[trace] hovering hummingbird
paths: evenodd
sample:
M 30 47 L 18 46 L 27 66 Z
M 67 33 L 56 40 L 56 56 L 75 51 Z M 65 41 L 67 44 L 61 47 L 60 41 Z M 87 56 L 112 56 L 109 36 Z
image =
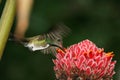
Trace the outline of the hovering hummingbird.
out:
M 49 30 L 48 33 L 39 35 L 33 37 L 20 39 L 21 40 L 16 39 L 14 35 L 11 36 L 13 37 L 9 40 L 12 40 L 20 43 L 24 45 L 24 47 L 28 47 L 31 51 L 38 51 L 39 50 L 44 53 L 51 53 L 55 54 L 56 53 L 56 49 L 58 48 L 64 51 L 63 47 L 62 46 L 62 42 L 63 44 L 62 38 L 67 35 L 70 31 L 70 29 L 66 26 L 63 24 L 58 24 L 56 25 Z

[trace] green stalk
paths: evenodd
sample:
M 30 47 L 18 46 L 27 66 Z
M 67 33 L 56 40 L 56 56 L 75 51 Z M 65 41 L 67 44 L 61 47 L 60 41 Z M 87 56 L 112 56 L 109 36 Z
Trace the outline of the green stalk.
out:
M 17 0 L 6 0 L 6 3 L 1 17 L 0 22 L 0 59 L 1 59 L 3 54 L 4 48 L 6 44 L 9 34 L 10 31 L 13 23 L 15 13 L 16 1 Z

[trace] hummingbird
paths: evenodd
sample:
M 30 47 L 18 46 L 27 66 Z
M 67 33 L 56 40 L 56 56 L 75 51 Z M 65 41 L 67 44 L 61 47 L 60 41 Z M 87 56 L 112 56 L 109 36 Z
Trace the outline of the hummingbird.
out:
M 12 37 L 12 38 L 9 39 L 20 43 L 23 45 L 23 46 L 28 48 L 29 50 L 34 51 L 40 51 L 46 54 L 51 53 L 56 54 L 56 50 L 57 48 L 60 49 L 65 52 L 63 46 L 62 47 L 63 43 L 63 37 L 67 36 L 70 31 L 70 28 L 69 28 L 62 23 L 58 23 L 60 24 L 56 24 L 54 27 L 50 28 L 50 30 L 46 33 L 39 35 L 27 38 L 19 39 L 21 40 L 16 39 L 14 35 L 12 34 L 11 33 Z

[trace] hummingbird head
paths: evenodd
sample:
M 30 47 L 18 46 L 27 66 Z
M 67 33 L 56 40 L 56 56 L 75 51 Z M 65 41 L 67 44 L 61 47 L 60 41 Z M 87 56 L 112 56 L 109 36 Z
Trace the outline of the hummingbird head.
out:
M 46 40 L 48 46 L 45 47 L 47 48 L 40 50 L 44 53 L 53 53 L 54 55 L 58 52 L 56 52 L 57 49 L 61 49 L 63 52 L 64 50 L 62 46 L 62 38 L 59 37 L 59 38 L 52 39 L 48 38 Z
M 58 38 L 54 40 L 53 41 L 51 44 L 57 45 L 61 47 L 62 47 L 62 42 L 63 44 L 62 39 L 63 38 L 58 37 L 60 38 Z

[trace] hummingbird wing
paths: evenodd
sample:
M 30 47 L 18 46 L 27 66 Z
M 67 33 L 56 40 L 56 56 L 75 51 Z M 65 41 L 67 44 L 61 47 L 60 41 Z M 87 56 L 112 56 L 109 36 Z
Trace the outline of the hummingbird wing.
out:
M 69 28 L 65 25 L 63 23 L 59 23 L 55 25 L 50 28 L 46 33 L 32 37 L 27 38 L 25 39 L 29 41 L 30 40 L 37 39 L 42 40 L 48 38 L 52 40 L 58 39 L 62 39 L 63 37 L 67 36 L 70 31 L 71 31 L 70 28 Z
M 49 30 L 49 32 L 45 34 L 46 38 L 46 39 L 50 39 L 51 40 L 50 44 L 48 41 L 49 44 L 58 45 L 56 46 L 52 46 L 52 45 L 47 48 L 48 49 L 43 49 L 42 52 L 45 53 L 53 53 L 54 55 L 58 52 L 56 52 L 56 48 L 57 48 L 61 47 L 62 49 L 62 45 L 63 41 L 62 42 L 63 37 L 67 36 L 70 31 L 70 28 L 69 28 L 65 25 L 62 23 L 58 23 L 60 24 L 57 24 Z M 58 46 L 60 47 L 57 47 Z
M 70 31 L 70 28 L 69 28 L 65 25 L 63 23 L 59 23 L 57 24 L 50 28 L 50 29 L 46 34 L 47 38 L 49 38 L 53 40 L 60 38 L 61 39 L 66 36 L 67 36 Z

